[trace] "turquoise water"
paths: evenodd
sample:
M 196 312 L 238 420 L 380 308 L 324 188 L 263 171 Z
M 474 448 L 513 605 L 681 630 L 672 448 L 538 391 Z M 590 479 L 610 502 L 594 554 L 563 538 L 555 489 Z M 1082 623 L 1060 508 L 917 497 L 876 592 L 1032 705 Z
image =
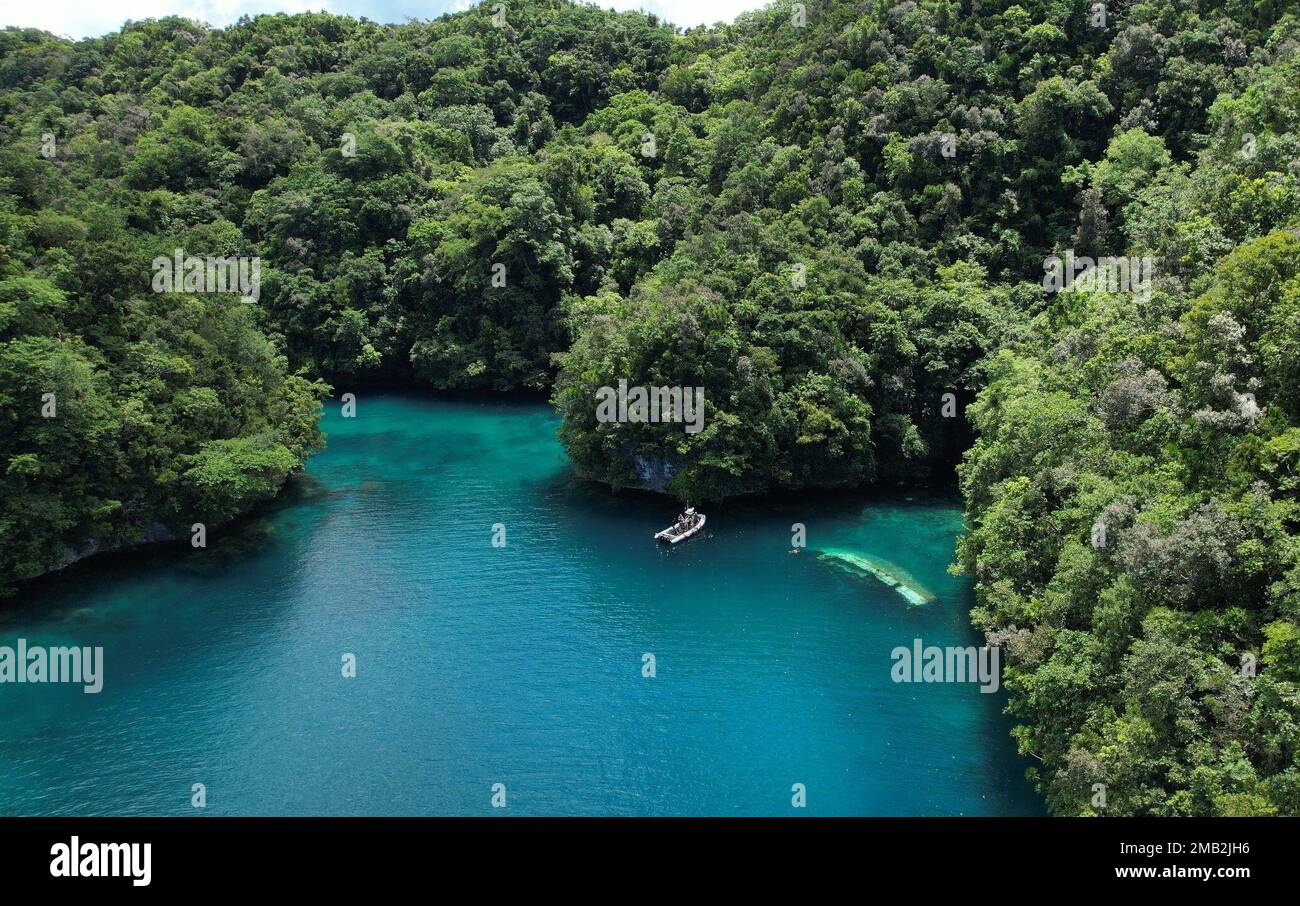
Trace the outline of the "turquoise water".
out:
M 354 420 L 328 404 L 324 424 L 330 442 L 281 502 L 254 520 L 210 532 L 207 550 L 176 547 L 91 561 L 40 583 L 0 615 L 0 643 L 101 645 L 104 649 L 104 691 L 91 696 L 72 686 L 0 685 L 0 814 L 925 815 L 1041 813 L 1007 733 L 1003 696 L 982 694 L 974 684 L 894 684 L 890 651 L 918 637 L 932 645 L 971 644 L 969 583 L 947 574 L 961 515 L 951 502 L 841 498 L 806 504 L 757 502 L 709 508 L 708 534 L 669 551 L 650 540 L 675 514 L 673 502 L 647 495 L 615 495 L 572 479 L 549 407 L 521 403 L 453 402 L 362 394 Z M 860 550 L 904 569 L 938 598 L 914 608 L 884 584 L 819 562 L 815 548 Z M 790 556 L 793 522 L 807 525 L 809 550 Z M 806 786 L 806 809 L 790 807 L 795 783 Z M 195 783 L 206 785 L 206 809 L 190 805 Z M 343 654 L 356 655 L 357 677 L 342 677 Z M 505 784 L 506 810 L 490 805 L 496 783 Z M 655 655 L 656 677 L 641 676 L 645 653 Z M 505 525 L 505 547 L 491 546 L 496 522 Z

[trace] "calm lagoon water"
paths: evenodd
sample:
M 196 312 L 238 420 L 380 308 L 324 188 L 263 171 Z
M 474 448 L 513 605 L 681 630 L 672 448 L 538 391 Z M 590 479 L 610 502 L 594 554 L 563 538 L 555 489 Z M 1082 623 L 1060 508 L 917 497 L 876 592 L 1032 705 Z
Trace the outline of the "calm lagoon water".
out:
M 845 497 L 804 504 L 756 502 L 709 508 L 708 534 L 668 551 L 650 539 L 675 513 L 673 502 L 646 495 L 616 495 L 575 480 L 555 436 L 556 417 L 546 405 L 362 395 L 354 420 L 327 405 L 328 444 L 282 501 L 255 519 L 209 533 L 209 549 L 170 548 L 91 561 L 38 584 L 0 613 L 0 643 L 103 645 L 106 683 L 98 696 L 72 686 L 0 685 L 0 814 L 994 815 L 1042 812 L 1009 738 L 1003 694 L 981 694 L 975 684 L 895 684 L 889 652 L 918 638 L 935 645 L 972 644 L 969 583 L 946 573 L 962 518 L 953 501 Z M 851 549 L 901 566 L 937 597 L 934 604 L 914 608 L 877 580 L 836 569 L 816 556 L 819 548 Z M 809 550 L 790 556 L 792 522 L 807 524 Z M 491 808 L 491 788 L 505 783 L 508 809 Z M 790 808 L 794 783 L 807 787 L 807 808 Z M 357 677 L 341 676 L 342 654 L 356 654 Z M 207 808 L 190 806 L 194 783 L 206 785 Z M 491 546 L 494 523 L 506 526 L 506 547 Z M 654 653 L 657 676 L 642 677 L 644 653 Z

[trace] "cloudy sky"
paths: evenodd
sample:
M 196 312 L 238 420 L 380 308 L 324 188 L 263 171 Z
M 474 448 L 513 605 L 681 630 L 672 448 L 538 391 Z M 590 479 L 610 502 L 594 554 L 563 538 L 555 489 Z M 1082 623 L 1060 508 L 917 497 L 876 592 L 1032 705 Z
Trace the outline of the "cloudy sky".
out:
M 0 15 L 0 27 L 11 25 L 35 27 L 74 38 L 98 36 L 117 29 L 123 22 L 175 14 L 204 21 L 216 26 L 228 24 L 244 14 L 321 10 L 367 17 L 376 21 L 399 22 L 409 18 L 434 18 L 446 12 L 466 9 L 477 4 L 471 0 L 27 0 L 6 0 Z M 598 0 L 600 6 L 622 10 L 639 9 L 655 13 L 681 27 L 731 20 L 740 12 L 764 6 L 767 0 Z

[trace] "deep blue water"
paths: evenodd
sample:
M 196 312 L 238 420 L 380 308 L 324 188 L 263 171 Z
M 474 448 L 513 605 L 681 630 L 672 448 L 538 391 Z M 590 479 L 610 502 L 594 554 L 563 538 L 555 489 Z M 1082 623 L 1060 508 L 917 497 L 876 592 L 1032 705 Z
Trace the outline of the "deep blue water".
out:
M 362 395 L 354 420 L 327 405 L 328 445 L 281 501 L 257 518 L 210 532 L 207 550 L 178 547 L 101 558 L 34 585 L 0 615 L 0 643 L 101 645 L 105 650 L 104 692 L 88 696 L 75 686 L 0 685 L 0 814 L 913 815 L 1041 813 L 1009 737 L 1003 695 L 981 694 L 974 684 L 895 684 L 890 651 L 919 637 L 931 645 L 972 644 L 969 583 L 946 573 L 962 519 L 954 501 L 842 497 L 805 504 L 752 502 L 709 508 L 709 535 L 667 551 L 650 539 L 675 513 L 673 502 L 647 495 L 618 495 L 574 480 L 554 433 L 557 418 L 543 405 Z M 859 551 L 903 567 L 938 598 L 915 608 L 877 580 L 832 568 L 814 552 L 829 547 Z M 789 555 L 793 522 L 807 525 L 809 550 Z M 807 808 L 790 807 L 794 783 L 807 787 Z M 495 783 L 506 784 L 506 810 L 490 806 Z M 357 677 L 341 676 L 343 654 L 356 654 Z M 195 782 L 206 785 L 206 809 L 190 805 Z M 656 677 L 641 676 L 644 653 L 656 656 Z M 506 526 L 506 547 L 491 546 L 495 523 Z

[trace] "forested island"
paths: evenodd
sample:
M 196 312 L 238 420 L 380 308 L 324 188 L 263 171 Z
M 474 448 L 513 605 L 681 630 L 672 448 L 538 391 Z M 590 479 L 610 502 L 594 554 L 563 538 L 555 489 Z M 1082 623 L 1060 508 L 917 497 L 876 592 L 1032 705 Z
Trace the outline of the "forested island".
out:
M 0 585 L 57 568 L 75 557 L 224 522 L 271 498 L 323 441 L 316 419 L 325 396 L 377 385 L 548 393 L 563 417 L 561 437 L 579 473 L 615 487 L 651 486 L 695 503 L 735 494 L 959 479 L 969 522 L 957 559 L 976 581 L 975 625 L 1004 647 L 1016 738 L 1051 811 L 1058 814 L 1300 815 L 1300 21 L 1282 0 L 851 2 L 773 5 L 727 24 L 681 32 L 651 16 L 547 0 L 512 0 L 427 22 L 388 25 L 324 14 L 258 16 L 218 30 L 179 18 L 133 23 L 106 37 L 74 42 L 29 29 L 0 31 Z M 594 394 L 617 381 L 707 388 L 703 428 L 597 422 Z M 199 256 L 258 256 L 260 297 L 154 291 L 155 260 L 182 250 Z M 1146 291 L 1044 291 L 1049 259 L 1067 254 L 1153 261 Z

